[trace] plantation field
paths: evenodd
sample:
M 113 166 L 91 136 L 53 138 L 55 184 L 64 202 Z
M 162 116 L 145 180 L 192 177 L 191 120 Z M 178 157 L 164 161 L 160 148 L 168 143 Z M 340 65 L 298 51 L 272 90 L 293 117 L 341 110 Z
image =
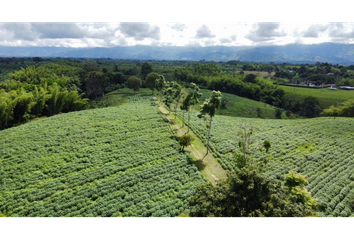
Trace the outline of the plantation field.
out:
M 216 111 L 216 115 L 223 115 L 237 117 L 258 118 L 275 119 L 275 107 L 268 104 L 266 104 L 246 98 L 240 97 L 234 94 L 222 93 L 222 99 L 225 99 L 227 101 L 226 108 L 221 108 Z M 201 89 L 202 97 L 200 98 L 200 102 L 193 106 L 196 110 L 200 110 L 200 106 L 204 101 L 205 99 L 210 97 L 213 91 L 205 89 Z M 287 118 L 284 111 L 281 118 Z
M 267 77 L 271 77 L 275 75 L 275 72 L 271 72 L 271 74 L 267 73 L 269 72 L 263 71 L 244 71 L 245 76 L 246 75 L 251 74 L 257 75 L 255 76 Z M 239 71 L 235 73 L 237 73 L 237 74 L 241 71 Z
M 196 187 L 206 181 L 198 171 L 186 154 L 179 152 L 180 147 L 168 123 L 155 104 L 149 99 L 139 100 L 135 96 L 128 105 L 82 111 L 58 115 L 0 131 L 0 216 L 68 216 L 177 216 L 189 207 L 188 199 L 194 194 Z
M 103 98 L 94 101 L 94 104 L 98 107 L 118 106 L 123 105 L 129 103 L 129 98 L 135 95 L 146 96 L 151 96 L 152 92 L 151 90 L 146 88 L 142 88 L 135 94 L 133 90 L 128 88 L 123 88 L 107 93 Z M 155 90 L 155 95 L 159 92 Z
M 298 101 L 303 101 L 307 97 L 311 96 L 315 97 L 319 100 L 320 108 L 324 109 L 328 108 L 333 105 L 336 106 L 340 103 L 345 101 L 349 99 L 354 99 L 354 91 L 338 89 L 336 90 L 330 90 L 327 88 L 309 88 L 280 85 L 278 87 L 285 91 L 285 99 L 291 100 L 293 104 Z M 273 81 L 269 79 L 264 79 L 262 80 L 273 84 Z
M 235 168 L 235 158 L 232 153 L 238 150 L 238 130 L 241 123 L 253 126 L 255 130 L 252 136 L 254 140 L 254 148 L 259 148 L 264 140 L 268 139 L 271 143 L 270 155 L 272 155 L 271 160 L 266 169 L 267 173 L 274 178 L 283 179 L 290 169 L 307 176 L 309 183 L 307 187 L 314 197 L 328 204 L 327 210 L 323 214 L 323 216 L 354 216 L 346 203 L 348 199 L 354 192 L 354 119 L 346 118 L 322 118 L 294 120 L 281 120 L 236 118 L 224 116 L 215 116 L 211 133 L 211 146 L 220 163 L 224 169 L 231 170 Z M 191 120 L 191 126 L 194 133 L 206 143 L 207 130 L 204 121 L 196 117 L 196 113 L 194 113 Z M 259 159 L 265 156 L 265 154 L 255 150 L 254 158 Z
M 339 89 L 335 90 L 329 90 L 328 88 L 320 89 L 305 88 L 295 87 L 295 91 L 294 92 L 294 87 L 288 86 L 279 85 L 279 89 L 280 88 L 285 90 L 285 98 L 288 99 L 292 99 L 293 104 L 297 101 L 301 101 L 306 98 L 306 97 L 311 96 L 318 98 L 320 105 L 321 108 L 324 109 L 329 107 L 333 105 L 336 106 L 340 103 L 345 101 L 349 99 L 354 99 L 354 91 L 344 90 Z
M 226 108 L 218 109 L 215 114 L 237 117 L 258 118 L 275 119 L 275 107 L 268 104 L 266 104 L 246 98 L 240 97 L 234 94 L 222 93 L 223 97 L 227 101 Z M 135 95 L 134 94 L 133 90 L 127 88 L 123 88 L 111 92 L 107 94 L 101 99 L 94 104 L 99 107 L 118 106 L 123 105 L 129 103 L 129 98 Z M 194 109 L 199 110 L 201 105 L 205 99 L 210 97 L 213 91 L 205 89 L 201 89 L 202 96 L 199 103 L 195 104 Z M 141 88 L 137 93 L 138 95 L 143 96 L 151 96 L 151 90 L 146 88 Z M 155 96 L 159 98 L 159 92 L 155 89 Z M 287 118 L 284 111 L 281 118 Z

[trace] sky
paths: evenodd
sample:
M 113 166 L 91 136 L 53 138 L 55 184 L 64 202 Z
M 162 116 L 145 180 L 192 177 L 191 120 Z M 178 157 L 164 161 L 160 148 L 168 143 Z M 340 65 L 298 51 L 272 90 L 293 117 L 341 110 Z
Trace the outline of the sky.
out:
M 82 22 L 3 22 L 0 25 L 0 46 L 44 46 L 67 47 L 103 47 L 126 46 L 142 45 L 161 46 L 194 46 L 198 47 L 211 46 L 258 46 L 281 45 L 294 43 L 301 44 L 314 44 L 327 42 L 342 43 L 354 43 L 354 23 L 288 23 L 276 22 L 244 23 L 196 23 L 174 22 L 167 23 L 144 22 L 122 22 L 118 23 L 114 22 L 100 22 L 98 23 Z

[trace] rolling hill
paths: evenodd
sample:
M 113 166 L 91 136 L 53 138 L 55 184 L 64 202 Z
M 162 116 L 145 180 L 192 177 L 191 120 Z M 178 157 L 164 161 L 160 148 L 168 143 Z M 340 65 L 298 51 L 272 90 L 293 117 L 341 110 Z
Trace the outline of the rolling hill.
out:
M 75 48 L 53 47 L 8 47 L 0 46 L 0 57 L 33 57 L 35 56 L 43 57 L 80 58 L 102 58 L 123 59 L 146 60 L 194 60 L 221 61 L 236 60 L 253 62 L 304 63 L 326 62 L 334 64 L 352 64 L 354 61 L 354 44 L 346 44 L 322 43 L 310 45 L 292 44 L 281 46 L 254 46 L 226 47 L 222 46 L 200 47 L 150 46 L 125 46 L 101 48 Z

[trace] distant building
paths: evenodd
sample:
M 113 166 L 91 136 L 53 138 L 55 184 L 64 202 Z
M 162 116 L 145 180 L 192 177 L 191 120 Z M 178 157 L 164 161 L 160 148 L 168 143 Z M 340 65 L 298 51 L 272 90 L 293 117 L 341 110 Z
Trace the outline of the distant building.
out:
M 354 87 L 346 86 L 341 86 L 338 88 L 342 89 L 347 90 L 354 90 Z

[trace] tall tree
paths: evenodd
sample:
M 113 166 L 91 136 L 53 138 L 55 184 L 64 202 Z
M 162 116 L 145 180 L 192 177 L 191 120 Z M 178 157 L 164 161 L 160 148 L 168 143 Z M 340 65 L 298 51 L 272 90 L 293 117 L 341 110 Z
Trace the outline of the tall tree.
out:
M 171 105 L 173 102 L 173 89 L 170 85 L 169 87 L 169 83 L 165 84 L 168 86 L 164 91 L 164 95 L 163 102 L 169 110 L 169 115 L 171 111 Z
M 141 79 L 135 76 L 132 76 L 128 78 L 127 83 L 128 88 L 133 89 L 134 91 L 134 93 L 135 95 L 137 90 L 138 92 L 140 88 L 142 83 L 141 84 Z
M 163 75 L 160 75 L 158 79 L 155 80 L 155 85 L 156 89 L 160 92 L 160 101 L 162 101 L 163 95 L 163 94 L 165 87 L 167 84 Z
M 176 119 L 177 112 L 178 106 L 180 102 L 182 95 L 182 86 L 176 82 L 174 82 L 172 86 L 173 92 L 172 97 L 175 102 L 174 109 L 175 115 L 174 119 Z
M 187 147 L 192 144 L 192 143 L 194 139 L 191 135 L 187 134 L 182 136 L 179 138 L 179 143 L 182 147 L 181 151 L 184 151 L 184 147 Z
M 186 97 L 183 101 L 182 106 L 185 106 L 183 107 L 187 108 L 188 114 L 188 129 L 187 133 L 189 132 L 190 128 L 190 115 L 192 106 L 199 102 L 199 99 L 202 95 L 199 88 L 195 83 L 191 83 L 190 87 L 189 87 L 187 96 Z
M 216 110 L 220 108 L 221 104 L 221 100 L 222 96 L 220 91 L 217 91 L 213 90 L 212 95 L 209 100 L 207 98 L 201 107 L 200 112 L 198 115 L 199 118 L 205 117 L 208 115 L 210 119 L 209 122 L 208 129 L 209 127 L 208 135 L 207 146 L 207 150 L 206 155 L 208 154 L 209 150 L 209 145 L 210 135 L 213 117 L 214 117 Z
M 160 78 L 160 74 L 153 72 L 149 73 L 146 77 L 145 84 L 146 87 L 151 89 L 152 91 L 152 95 L 154 95 L 154 89 L 156 88 L 155 84 L 157 79 L 158 80 Z
M 86 76 L 84 84 L 85 88 L 85 93 L 86 91 L 87 96 L 91 97 L 104 96 L 105 88 L 109 80 L 107 76 L 104 73 L 96 71 L 92 71 L 94 72 L 89 72 Z
M 152 72 L 153 72 L 151 64 L 150 64 L 146 62 L 142 64 L 141 69 L 141 76 L 144 80 L 148 74 Z

